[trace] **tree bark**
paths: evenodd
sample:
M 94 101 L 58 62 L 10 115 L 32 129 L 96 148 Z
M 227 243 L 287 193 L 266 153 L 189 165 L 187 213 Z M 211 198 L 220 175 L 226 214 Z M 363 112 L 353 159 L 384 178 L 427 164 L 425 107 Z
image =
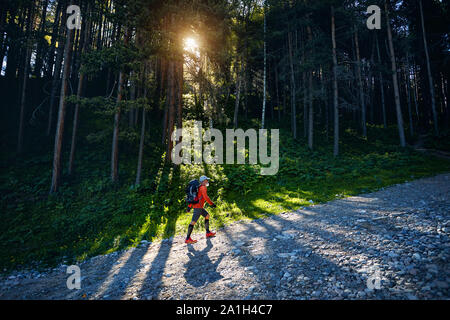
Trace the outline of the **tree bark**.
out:
M 163 128 L 162 140 L 162 144 L 164 145 L 166 141 L 167 135 L 168 120 L 169 114 L 169 105 L 167 99 L 164 108 Z M 167 96 L 167 92 L 168 88 L 166 88 L 166 94 Z
M 275 87 L 276 91 L 277 107 L 278 121 L 281 121 L 281 105 L 279 97 L 279 93 L 278 76 L 278 68 L 276 64 L 275 65 Z
M 336 47 L 335 24 L 335 10 L 333 6 L 331 8 L 331 21 L 332 35 L 332 39 L 333 71 L 333 96 L 334 118 L 334 147 L 333 151 L 335 158 L 339 153 L 339 115 L 338 94 L 337 71 L 337 58 Z
M 448 101 L 446 92 L 446 88 L 445 84 L 444 77 L 443 73 L 441 73 L 441 90 L 442 96 L 443 112 L 445 112 L 446 119 L 445 124 L 446 124 L 446 128 L 448 129 L 449 123 L 449 112 Z
M 30 43 L 28 43 L 28 39 L 26 39 L 26 51 L 24 65 L 24 69 L 22 85 L 22 89 L 20 109 L 19 128 L 18 136 L 17 153 L 20 154 L 23 152 L 23 139 L 24 123 L 24 119 L 26 100 L 26 92 L 29 75 L 28 76 L 30 63 L 32 47 Z M 34 17 L 34 3 L 31 3 L 29 10 L 29 14 L 27 24 L 27 38 L 29 38 L 31 34 Z
M 387 128 L 387 124 L 386 109 L 385 100 L 384 83 L 383 76 L 381 71 L 380 69 L 379 76 L 379 82 L 381 94 L 382 114 L 383 120 L 383 124 L 384 128 Z M 377 50 L 378 62 L 380 66 L 382 65 L 378 39 L 378 35 L 375 35 L 376 39 L 376 46 Z
M 174 63 L 176 63 L 173 60 L 169 61 L 168 72 L 167 80 L 168 80 L 167 94 L 168 98 L 167 100 L 168 106 L 168 119 L 167 136 L 168 140 L 166 156 L 166 162 L 169 163 L 171 162 L 171 157 L 173 142 L 171 138 L 174 125 L 174 102 L 175 104 L 174 97 L 175 99 L 174 92 Z
M 432 74 L 429 54 L 427 42 L 426 33 L 424 22 L 423 8 L 422 4 L 422 0 L 419 0 L 419 6 L 420 10 L 421 22 L 423 37 L 424 47 L 425 51 L 427 68 L 428 74 L 428 79 L 430 92 L 432 112 L 433 116 L 433 120 L 435 135 L 439 135 L 438 120 L 435 97 L 434 86 Z
M 2 7 L 0 10 L 0 60 L 2 64 L 6 53 L 7 42 L 7 38 L 5 36 L 5 29 L 7 12 Z
M 60 0 L 62 1 L 58 1 L 58 2 L 55 14 L 55 21 L 53 26 L 52 35 L 49 52 L 47 62 L 47 67 L 45 71 L 45 76 L 48 78 L 52 77 L 53 71 L 56 42 L 58 41 L 59 35 L 60 30 L 64 30 L 59 27 L 59 26 L 61 22 L 61 15 L 64 15 L 65 9 L 66 9 L 64 5 L 65 4 L 65 0 Z
M 249 108 L 248 103 L 248 86 L 247 71 L 248 65 L 246 64 L 244 65 L 243 63 L 241 72 L 243 72 L 243 75 L 241 75 L 241 86 L 243 85 L 244 92 L 243 107 L 244 113 L 244 117 L 247 122 L 248 118 L 248 112 Z
M 56 96 L 60 83 L 60 75 L 62 67 L 62 61 L 64 53 L 64 48 L 61 44 L 66 26 L 66 18 L 67 14 L 66 12 L 66 8 L 63 8 L 60 28 L 59 35 L 59 46 L 57 52 L 57 56 L 55 64 L 55 71 L 53 75 L 51 95 L 50 98 L 50 102 L 49 115 L 47 129 L 47 136 L 50 136 L 52 126 L 54 105 L 56 101 Z
M 304 111 L 303 120 L 304 138 L 307 138 L 308 132 L 308 91 L 306 83 L 307 82 L 306 77 L 306 72 L 302 72 L 302 80 L 303 86 L 302 84 L 303 92 L 303 107 Z M 304 55 L 303 57 L 303 61 L 305 61 Z
M 414 126 L 412 112 L 411 100 L 410 85 L 410 78 L 409 80 L 410 75 L 409 68 L 409 62 L 408 64 L 409 57 L 407 53 L 406 62 L 404 68 L 405 88 L 407 99 L 408 111 L 409 119 L 410 135 L 414 137 Z
M 142 109 L 142 123 L 140 141 L 137 170 L 136 179 L 135 185 L 139 185 L 141 181 L 142 164 L 143 154 L 145 136 L 146 124 L 146 114 L 145 105 Z M 144 83 L 144 98 L 147 98 L 147 87 Z
M 241 71 L 239 70 L 237 74 L 236 93 L 235 107 L 234 111 L 233 124 L 235 129 L 237 128 L 238 122 L 238 113 L 240 100 L 241 84 L 242 80 L 241 79 Z M 243 67 L 238 67 L 241 68 Z
M 295 102 L 296 98 L 296 93 L 295 80 L 293 64 L 292 34 L 290 31 L 288 34 L 288 43 L 289 61 L 290 69 L 291 91 L 291 128 L 293 136 L 293 137 L 296 141 L 297 138 L 296 115 L 296 106 Z
M 418 107 L 419 99 L 418 82 L 417 72 L 416 70 L 416 66 L 415 63 L 413 67 L 414 77 L 414 97 L 416 113 L 416 116 L 420 122 L 419 113 L 419 105 Z
M 398 82 L 397 75 L 397 68 L 396 64 L 395 53 L 393 44 L 392 33 L 390 23 L 388 4 L 388 0 L 385 0 L 385 4 L 386 20 L 387 28 L 388 40 L 390 55 L 391 62 L 393 83 L 395 100 L 397 119 L 398 132 L 399 132 L 400 145 L 405 148 L 406 142 L 404 132 L 402 111 L 401 110 L 400 98 Z
M 365 99 L 362 80 L 361 65 L 360 53 L 359 46 L 358 31 L 356 27 L 355 28 L 355 35 L 354 33 L 355 41 L 356 52 L 357 62 L 357 73 L 358 83 L 359 93 L 361 108 L 361 117 L 362 133 L 364 137 L 367 137 L 366 118 L 366 108 Z
M 18 57 L 20 52 L 19 48 L 18 41 L 16 41 L 12 35 L 7 35 L 7 42 L 4 47 L 8 47 L 7 54 L 7 63 L 5 73 L 5 78 L 7 81 L 8 86 L 11 86 L 10 81 L 15 80 L 17 73 L 17 69 Z M 20 20 L 18 25 L 15 23 L 15 19 L 12 19 L 11 24 L 12 32 L 20 33 L 23 30 L 20 26 Z M 17 16 L 22 16 L 23 14 L 20 9 L 15 6 L 11 8 L 10 16 L 16 17 Z
M 74 29 L 68 31 L 68 33 L 64 50 L 64 65 L 61 89 L 59 102 L 59 106 L 58 119 L 55 137 L 54 155 L 53 164 L 53 169 L 52 182 L 51 186 L 50 193 L 53 193 L 58 191 L 60 185 L 61 175 L 61 163 L 62 143 L 64 131 L 66 104 L 66 97 L 68 90 L 68 82 L 70 75 L 71 57 L 74 33 Z
M 44 36 L 45 27 L 47 11 L 49 0 L 44 0 L 42 8 L 41 21 L 39 29 L 39 40 L 37 46 L 36 61 L 35 65 L 34 72 L 33 72 L 36 77 L 40 77 L 41 75 L 41 71 L 43 63 L 43 57 L 42 53 L 43 49 L 42 50 L 43 45 L 42 42 L 45 41 Z
M 128 113 L 129 115 L 129 127 L 134 127 L 136 113 L 136 109 L 132 108 L 131 107 Z M 134 79 L 131 81 L 130 94 L 130 100 L 133 101 L 136 99 L 136 86 L 135 79 Z M 135 72 L 131 72 L 131 78 L 134 78 L 134 73 Z
M 183 124 L 182 114 L 183 102 L 183 76 L 184 78 L 183 69 L 183 61 L 181 58 L 177 63 L 178 66 L 177 71 L 177 123 L 177 128 L 181 129 Z
M 263 130 L 264 128 L 265 124 L 265 120 L 266 100 L 266 59 L 267 61 L 266 54 L 266 6 L 266 1 L 264 1 L 264 54 L 263 52 L 264 58 L 264 66 L 263 85 L 263 98 L 262 117 L 262 124 L 261 126 Z
M 79 109 L 80 105 L 78 102 L 75 106 L 72 130 L 71 147 L 69 159 L 68 173 L 70 176 L 73 172 L 75 151 L 76 145 L 76 137 L 78 128 L 79 116 Z M 91 21 L 90 18 L 86 18 L 86 23 L 84 27 L 84 39 L 83 46 L 81 52 L 83 54 L 85 53 L 90 42 L 89 38 Z M 79 99 L 83 94 L 85 80 L 86 76 L 84 73 L 80 73 L 79 78 L 77 92 L 77 98 Z M 87 8 L 87 13 L 90 14 L 90 2 Z
M 308 146 L 311 151 L 313 148 L 313 143 L 314 125 L 314 121 L 313 100 L 313 72 L 311 69 L 308 73 L 309 79 L 309 100 L 308 98 L 309 106 L 309 110 L 308 114 L 309 118 L 308 123 Z M 312 36 L 311 27 L 307 25 L 308 38 L 311 44 L 312 44 Z
M 125 80 L 126 76 L 124 70 L 122 69 L 119 74 L 118 88 L 117 99 L 116 98 L 117 104 L 117 108 L 114 119 L 114 124 L 112 145 L 111 166 L 111 178 L 112 182 L 116 182 L 118 179 L 118 149 L 119 127 L 120 123 L 121 111 L 120 103 L 123 99 L 124 86 L 126 82 Z M 127 46 L 129 41 L 130 34 L 128 28 L 126 28 L 124 39 L 124 45 Z

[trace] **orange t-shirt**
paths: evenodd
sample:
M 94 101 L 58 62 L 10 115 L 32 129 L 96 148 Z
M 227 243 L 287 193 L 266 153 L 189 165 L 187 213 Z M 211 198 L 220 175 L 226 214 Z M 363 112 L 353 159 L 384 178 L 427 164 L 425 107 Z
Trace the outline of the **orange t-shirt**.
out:
M 210 199 L 207 194 L 207 190 L 206 186 L 203 186 L 203 185 L 199 187 L 198 194 L 196 198 L 196 201 L 198 198 L 199 202 L 195 204 L 190 204 L 189 207 L 198 208 L 203 208 L 205 201 L 209 203 L 211 205 L 213 205 L 213 203 Z

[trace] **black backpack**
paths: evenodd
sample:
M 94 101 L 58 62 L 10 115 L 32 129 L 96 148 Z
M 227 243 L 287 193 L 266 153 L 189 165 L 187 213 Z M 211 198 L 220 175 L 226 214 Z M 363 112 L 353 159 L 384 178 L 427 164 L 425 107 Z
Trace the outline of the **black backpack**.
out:
M 186 200 L 187 204 L 195 204 L 199 202 L 198 198 L 196 201 L 196 199 L 198 193 L 198 189 L 200 185 L 199 181 L 197 180 L 191 180 L 186 188 Z

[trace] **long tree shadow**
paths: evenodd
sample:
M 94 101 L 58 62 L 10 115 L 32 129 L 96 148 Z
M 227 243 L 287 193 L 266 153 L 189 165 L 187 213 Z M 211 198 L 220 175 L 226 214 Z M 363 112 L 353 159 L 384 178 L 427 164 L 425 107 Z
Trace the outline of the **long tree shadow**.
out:
M 395 234 L 400 231 L 407 233 L 414 233 L 415 237 L 419 238 L 425 236 L 431 236 L 431 233 L 414 229 L 412 223 L 405 224 L 405 221 L 397 221 L 397 218 L 406 217 L 406 215 L 415 216 L 413 207 L 406 205 L 397 208 L 394 215 L 380 215 L 378 212 L 380 207 L 383 207 L 383 204 L 389 205 L 390 203 L 380 200 L 376 203 L 370 203 L 356 200 L 344 199 L 330 203 L 326 203 L 326 207 L 307 207 L 301 210 L 307 214 L 304 218 L 309 218 L 310 216 L 319 214 L 320 221 L 325 222 L 329 226 L 334 226 L 338 228 L 345 228 L 344 232 L 349 232 L 356 226 L 365 232 L 375 235 L 380 235 Z M 347 218 L 343 221 L 341 217 L 337 215 L 333 217 L 333 213 L 341 211 L 346 212 Z M 426 217 L 422 216 L 420 219 L 433 220 L 433 217 Z M 414 245 L 409 245 L 406 243 L 403 245 L 413 250 Z M 368 196 L 363 198 L 373 200 L 374 198 Z
M 128 289 L 133 282 L 134 277 L 138 274 L 140 268 L 144 263 L 144 259 L 147 254 L 153 247 L 149 249 L 145 248 L 137 247 L 125 251 L 115 264 L 114 263 L 106 274 L 103 270 L 99 270 L 100 274 L 96 274 L 101 278 L 101 281 L 97 281 L 97 285 L 89 287 L 89 290 L 93 292 L 93 297 L 98 299 L 106 296 L 113 299 L 118 298 L 129 298 Z M 162 277 L 165 263 L 167 259 L 173 241 L 169 239 L 165 241 L 162 241 L 149 273 L 153 275 L 152 283 L 158 283 Z M 175 213 L 176 210 L 170 210 L 166 214 L 166 223 L 162 237 L 167 238 L 174 234 L 176 223 L 178 217 Z M 157 185 L 165 184 L 170 186 L 173 181 L 177 181 L 179 177 L 179 171 L 167 168 L 162 168 L 161 179 Z
M 339 270 L 339 275 L 346 274 L 353 280 L 342 282 L 349 287 L 349 283 L 356 284 L 360 289 L 364 289 L 364 270 L 367 266 L 350 263 L 344 268 L 336 263 L 342 256 L 359 257 L 365 257 L 366 262 L 374 262 L 386 267 L 391 264 L 386 258 L 383 248 L 376 241 L 385 240 L 386 233 L 390 228 L 392 236 L 396 234 L 391 225 L 396 220 L 389 217 L 372 222 L 371 220 L 379 215 L 376 210 L 380 201 L 369 196 L 364 196 L 379 203 L 372 203 L 362 202 L 357 199 L 351 203 L 346 199 L 327 204 L 325 207 L 309 207 L 297 212 L 305 221 L 293 226 L 289 225 L 282 216 L 276 215 L 266 219 L 261 219 L 256 223 L 263 224 L 266 230 L 273 235 L 281 231 L 273 228 L 271 221 L 277 221 L 280 226 L 284 225 L 284 230 L 293 229 L 306 236 L 305 239 L 299 239 L 285 249 L 289 252 L 293 247 L 301 248 L 300 252 L 306 253 L 304 261 L 308 261 L 305 266 L 319 264 L 330 270 Z M 390 250 L 394 251 L 400 256 L 412 251 L 417 251 L 417 246 L 404 240 L 399 243 L 389 238 L 389 242 L 392 246 Z M 409 234 L 404 238 L 431 236 L 430 234 L 410 228 L 406 220 L 399 222 L 405 234 Z M 314 252 L 316 243 L 341 250 L 342 255 L 326 256 L 326 249 L 319 253 Z M 370 239 L 365 243 L 355 242 L 351 234 L 366 234 Z M 369 230 L 362 229 L 354 230 L 355 224 L 364 218 L 368 220 Z M 245 224 L 246 231 L 240 234 L 257 236 L 259 232 L 255 232 L 251 224 Z M 392 297 L 387 290 L 377 291 L 377 297 Z M 278 253 L 271 250 L 272 242 L 266 242 L 265 251 L 272 255 Z M 256 267 L 258 264 L 247 258 L 238 260 L 244 266 L 254 263 Z M 318 270 L 316 274 L 310 274 L 323 282 L 327 280 Z M 410 209 L 408 204 L 403 204 L 397 209 L 401 211 Z M 264 284 L 268 280 L 258 272 L 258 276 Z M 339 211 L 345 212 L 346 218 L 343 222 Z M 362 212 L 362 208 L 369 210 L 375 210 L 373 213 Z M 234 239 L 237 233 L 230 235 L 225 232 L 227 237 Z M 308 266 L 304 270 L 308 272 Z M 408 274 L 402 278 L 408 278 Z M 373 231 L 380 231 L 374 234 Z
M 169 257 L 170 251 L 174 243 L 174 239 L 173 235 L 175 235 L 176 225 L 179 215 L 179 209 L 177 206 L 173 206 L 167 213 L 167 222 L 163 232 L 163 238 L 166 238 L 161 243 L 159 247 L 158 252 L 154 258 L 149 269 L 143 276 L 137 293 L 141 296 L 145 294 L 154 298 L 158 298 L 162 288 L 162 282 L 167 261 Z M 175 168 L 171 168 L 172 174 L 171 178 L 167 178 L 167 181 L 169 188 L 179 182 L 180 174 L 179 166 Z M 144 264 L 143 259 L 140 264 Z M 136 271 L 135 276 L 138 275 Z
M 95 299 L 99 299 L 106 296 L 110 296 L 112 298 L 119 298 L 115 292 L 125 290 L 132 275 L 134 273 L 139 262 L 145 253 L 145 250 L 140 250 L 137 248 L 133 248 L 126 251 L 116 264 L 112 266 L 107 275 L 103 273 L 99 276 L 103 277 L 102 281 L 97 281 L 98 285 L 95 287 L 90 287 L 89 290 L 95 292 L 92 297 Z
M 220 263 L 224 256 L 223 252 L 214 263 L 209 259 L 208 253 L 213 246 L 211 240 L 208 238 L 206 241 L 207 245 L 204 249 L 200 251 L 196 250 L 193 246 L 188 246 L 188 251 L 189 251 L 187 255 L 189 259 L 185 265 L 185 272 L 184 277 L 187 283 L 188 283 L 194 287 L 200 287 L 208 283 L 212 283 L 218 281 L 224 277 L 217 271 L 217 267 Z
M 117 259 L 115 263 L 111 265 L 108 269 L 100 267 L 93 271 L 93 276 L 85 280 L 84 283 L 88 282 L 86 289 L 90 292 L 90 296 L 88 298 L 100 299 L 106 297 L 113 299 L 120 298 L 120 294 L 126 291 L 130 281 L 135 273 L 140 262 L 146 254 L 146 250 L 141 250 L 143 249 L 138 247 L 125 250 Z M 67 297 L 71 298 L 82 298 L 82 293 L 74 292 Z M 166 225 L 166 229 L 173 227 L 174 223 L 169 219 Z M 91 274 L 91 270 L 83 270 L 83 273 L 87 273 Z M 105 256 L 98 256 L 97 259 L 102 259 L 106 260 Z M 160 186 L 160 181 L 155 181 L 157 188 Z M 165 171 L 164 163 L 162 163 L 161 171 Z M 98 281 L 92 281 L 94 277 Z
M 265 268 L 261 268 L 261 261 L 252 258 L 251 251 L 244 247 L 251 243 L 251 238 L 258 237 L 267 238 L 267 233 L 273 235 L 280 234 L 282 230 L 286 230 L 291 228 L 290 221 L 286 220 L 279 216 L 271 216 L 273 217 L 258 219 L 255 223 L 264 228 L 264 231 L 256 230 L 252 223 L 245 224 L 244 231 L 238 233 L 234 232 L 231 234 L 225 231 L 225 236 L 235 243 L 237 239 L 243 240 L 246 244 L 240 249 L 244 252 L 238 258 L 240 265 L 247 268 L 251 266 L 259 270 L 255 273 L 259 286 L 264 289 L 265 294 L 264 298 L 273 299 L 279 299 L 278 292 L 281 290 L 286 290 L 287 283 L 290 282 L 292 291 L 289 296 L 292 299 L 314 298 L 313 292 L 317 297 L 324 284 L 328 284 L 330 279 L 333 275 L 336 281 L 340 281 L 357 292 L 365 289 L 365 284 L 364 277 L 351 268 L 347 270 L 331 259 L 315 252 L 313 244 L 309 243 L 305 243 L 303 239 L 289 240 L 280 252 L 277 242 L 267 241 L 262 249 L 266 254 L 267 258 L 264 262 Z M 307 275 L 310 279 L 314 279 L 315 283 L 298 283 L 295 279 L 298 275 L 303 276 Z M 295 261 L 289 260 L 289 255 L 282 255 L 288 251 L 298 252 L 298 256 Z M 291 273 L 292 279 L 283 277 L 286 272 Z M 280 259 L 285 267 L 281 269 L 276 267 L 280 264 Z M 280 230 L 273 225 L 273 222 L 279 226 Z M 378 292 L 378 297 L 383 297 L 382 293 Z M 340 295 L 335 294 L 335 297 Z M 332 298 L 333 294 L 329 296 Z

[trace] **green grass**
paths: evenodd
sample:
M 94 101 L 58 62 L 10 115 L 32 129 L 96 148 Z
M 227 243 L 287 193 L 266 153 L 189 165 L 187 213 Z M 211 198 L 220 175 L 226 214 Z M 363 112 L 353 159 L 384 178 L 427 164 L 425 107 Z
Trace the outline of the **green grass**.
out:
M 2 158 L 1 185 L 0 267 L 2 272 L 17 268 L 41 268 L 55 265 L 63 261 L 70 263 L 136 245 L 142 240 L 154 240 L 185 233 L 192 214 L 185 212 L 184 187 L 189 180 L 205 174 L 213 178 L 208 194 L 218 204 L 216 209 L 210 209 L 212 228 L 218 228 L 234 221 L 257 218 L 310 205 L 310 200 L 319 203 L 339 198 L 374 191 L 390 185 L 450 171 L 450 162 L 397 147 L 395 137 L 395 128 L 386 130 L 376 127 L 369 127 L 369 140 L 361 139 L 352 129 L 342 133 L 341 156 L 336 159 L 332 156 L 332 141 L 325 139 L 323 134 L 316 134 L 316 150 L 308 151 L 305 140 L 293 141 L 288 131 L 281 130 L 279 173 L 274 176 L 260 176 L 258 165 L 203 165 L 181 166 L 178 170 L 164 164 L 164 154 L 154 138 L 146 147 L 144 166 L 145 174 L 141 186 L 134 186 L 137 147 L 122 141 L 120 164 L 120 184 L 111 184 L 109 180 L 109 155 L 108 142 L 104 147 L 84 143 L 77 155 L 75 177 L 70 178 L 64 173 L 64 185 L 57 195 L 48 196 L 50 181 L 51 158 L 50 153 L 44 155 L 37 153 L 25 159 L 12 161 Z M 203 232 L 204 222 L 200 219 L 193 232 Z

